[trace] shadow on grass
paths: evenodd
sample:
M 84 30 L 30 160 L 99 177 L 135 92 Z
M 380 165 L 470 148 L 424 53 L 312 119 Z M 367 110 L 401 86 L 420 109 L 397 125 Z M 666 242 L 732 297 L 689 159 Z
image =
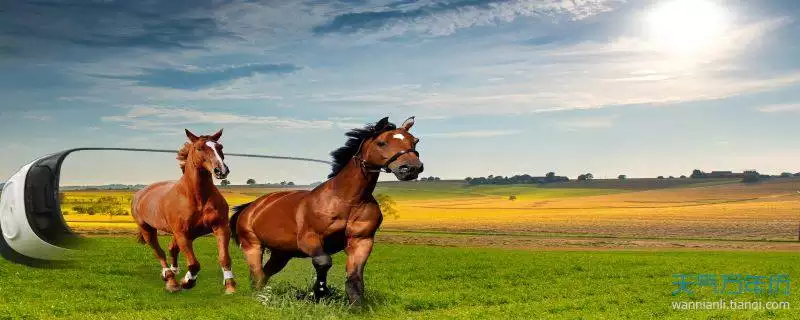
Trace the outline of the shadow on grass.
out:
M 330 287 L 330 294 L 316 302 L 311 286 L 301 288 L 286 282 L 277 282 L 253 294 L 253 298 L 266 307 L 288 315 L 307 317 L 311 315 L 337 315 L 341 316 L 356 315 L 367 315 L 376 312 L 390 304 L 391 298 L 382 292 L 367 290 L 364 304 L 360 307 L 351 306 L 345 290 L 335 287 Z M 313 283 L 312 279 L 307 283 Z

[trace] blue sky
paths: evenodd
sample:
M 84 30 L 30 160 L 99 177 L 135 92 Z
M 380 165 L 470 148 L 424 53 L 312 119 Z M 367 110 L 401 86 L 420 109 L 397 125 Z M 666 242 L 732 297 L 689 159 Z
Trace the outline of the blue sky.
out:
M 388 116 L 398 124 L 411 115 L 418 117 L 414 132 L 422 141 L 419 146 L 428 174 L 446 178 L 555 172 L 572 177 L 590 171 L 595 177 L 681 175 L 696 169 L 758 170 L 771 173 L 800 171 L 800 125 L 800 35 L 800 1 L 614 1 L 596 0 L 500 1 L 478 0 L 442 1 L 195 1 L 189 6 L 172 1 L 13 1 L 0 4 L 0 133 L 5 139 L 4 155 L 0 159 L 0 176 L 6 177 L 36 157 L 72 147 L 119 146 L 177 149 L 185 139 L 183 128 L 207 135 L 223 127 L 226 152 L 263 153 L 329 159 L 328 153 L 344 143 L 344 131 Z M 179 177 L 174 156 L 88 151 L 66 161 L 66 180 L 76 183 L 143 183 Z M 324 179 L 330 169 L 324 165 L 230 158 L 231 180 L 238 184 L 251 177 L 257 180 L 310 182 Z

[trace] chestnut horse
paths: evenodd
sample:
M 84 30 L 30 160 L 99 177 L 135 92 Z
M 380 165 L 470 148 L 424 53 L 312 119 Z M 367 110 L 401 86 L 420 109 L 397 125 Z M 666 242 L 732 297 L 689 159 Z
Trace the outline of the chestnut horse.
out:
M 385 118 L 362 129 L 354 129 L 346 134 L 349 138 L 344 146 L 330 154 L 334 157 L 333 170 L 326 182 L 311 190 L 282 191 L 265 195 L 250 203 L 235 207 L 230 223 L 234 241 L 241 246 L 249 265 L 253 287 L 257 290 L 263 288 L 270 277 L 282 270 L 290 259 L 296 257 L 310 257 L 317 274 L 312 293 L 317 300 L 328 294 L 327 273 L 332 264 L 331 255 L 343 250 L 347 253 L 346 274 L 346 291 L 351 304 L 358 307 L 363 301 L 364 293 L 363 274 L 366 263 L 372 249 L 375 234 L 383 219 L 379 205 L 372 193 L 382 170 L 392 173 L 401 181 L 415 180 L 423 170 L 423 165 L 415 148 L 418 141 L 409 131 L 415 122 L 412 116 L 398 128 Z M 262 266 L 264 249 L 270 250 L 269 260 Z
M 186 134 L 190 142 L 185 144 L 178 153 L 178 158 L 183 175 L 177 182 L 169 181 L 158 182 L 145 187 L 134 195 L 132 203 L 132 214 L 139 229 L 138 239 L 140 243 L 146 243 L 153 248 L 162 268 L 161 274 L 162 280 L 166 281 L 166 290 L 173 293 L 182 289 L 190 289 L 195 286 L 200 267 L 193 251 L 192 242 L 198 237 L 213 233 L 217 241 L 219 263 L 223 272 L 223 282 L 226 293 L 231 294 L 235 289 L 228 247 L 230 239 L 230 231 L 228 221 L 229 206 L 213 182 L 212 171 L 217 179 L 225 179 L 230 171 L 224 161 L 223 146 L 218 142 L 222 134 L 222 130 L 211 136 L 196 136 L 186 129 Z M 167 265 L 165 254 L 156 237 L 159 230 L 174 235 L 169 247 L 171 265 Z M 188 270 L 179 287 L 176 277 L 179 271 L 177 261 L 179 251 L 185 254 L 188 264 Z

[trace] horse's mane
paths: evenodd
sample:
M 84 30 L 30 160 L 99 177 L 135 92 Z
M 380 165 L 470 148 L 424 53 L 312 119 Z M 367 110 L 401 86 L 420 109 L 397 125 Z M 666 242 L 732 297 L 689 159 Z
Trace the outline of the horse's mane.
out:
M 178 152 L 178 156 L 176 158 L 179 162 L 179 166 L 182 172 L 185 172 L 185 168 L 186 162 L 188 158 L 189 153 L 189 149 L 192 145 L 191 143 L 187 142 L 186 142 Z
M 345 134 L 348 138 L 345 145 L 329 153 L 333 157 L 332 171 L 327 178 L 331 178 L 337 175 L 358 152 L 363 141 L 376 136 L 384 132 L 396 129 L 396 125 L 385 120 L 379 121 L 387 123 L 378 129 L 377 124 L 369 124 L 362 128 L 356 128 L 351 130 Z

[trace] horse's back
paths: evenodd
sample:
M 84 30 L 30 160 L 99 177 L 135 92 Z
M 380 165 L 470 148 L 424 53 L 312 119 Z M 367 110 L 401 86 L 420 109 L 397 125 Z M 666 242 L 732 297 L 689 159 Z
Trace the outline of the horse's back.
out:
M 137 224 L 141 225 L 146 224 L 156 229 L 163 230 L 167 227 L 165 218 L 160 212 L 160 202 L 163 199 L 176 183 L 175 181 L 161 181 L 147 186 L 135 193 L 132 199 L 132 215 Z
M 284 251 L 297 251 L 297 226 L 296 215 L 298 210 L 298 206 L 302 200 L 309 192 L 305 190 L 292 190 L 275 192 L 261 197 L 248 206 L 243 216 L 244 219 L 238 223 L 244 223 L 253 234 L 264 244 L 271 249 L 276 249 Z

